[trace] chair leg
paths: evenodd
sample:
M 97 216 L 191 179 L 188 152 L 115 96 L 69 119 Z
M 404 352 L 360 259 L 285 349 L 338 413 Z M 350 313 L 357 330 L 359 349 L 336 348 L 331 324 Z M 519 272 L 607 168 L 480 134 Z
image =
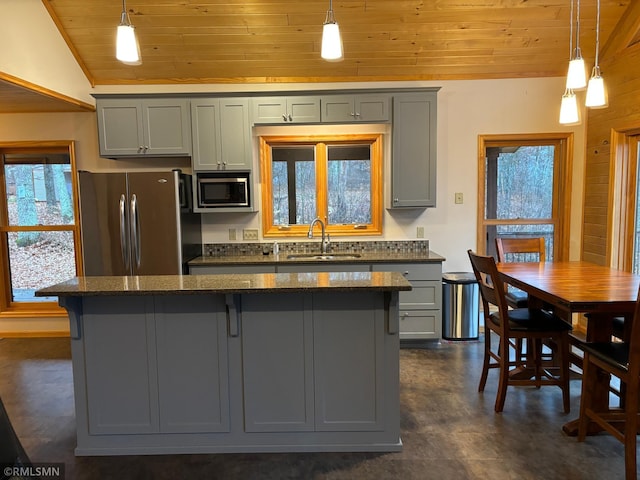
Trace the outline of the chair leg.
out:
M 583 442 L 586 438 L 589 423 L 589 419 L 587 415 L 587 409 L 591 408 L 593 388 L 596 382 L 597 372 L 597 367 L 589 363 L 589 353 L 585 353 L 583 362 L 582 386 L 581 390 L 580 409 L 578 427 L 578 433 L 577 438 L 578 442 Z
M 478 391 L 483 392 L 486 384 L 488 373 L 490 360 L 491 342 L 491 332 L 489 329 L 485 329 L 485 333 L 484 358 L 483 365 Z
M 528 342 L 532 344 L 532 348 L 535 376 L 536 381 L 535 385 L 537 389 L 541 388 L 542 372 L 542 341 L 539 337 L 535 339 L 528 340 Z
M 624 444 L 625 452 L 625 480 L 637 479 L 637 467 L 636 448 L 637 438 L 638 414 L 636 408 L 626 408 Z M 631 388 L 625 402 L 628 407 L 638 405 L 638 388 Z
M 496 413 L 502 412 L 504 407 L 509 379 L 509 340 L 507 339 L 501 340 L 498 355 L 500 359 L 499 374 L 499 378 L 496 401 L 494 409 Z

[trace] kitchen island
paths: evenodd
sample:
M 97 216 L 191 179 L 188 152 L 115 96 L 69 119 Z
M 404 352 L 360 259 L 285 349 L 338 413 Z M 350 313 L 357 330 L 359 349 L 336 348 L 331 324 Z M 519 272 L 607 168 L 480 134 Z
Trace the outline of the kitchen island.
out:
M 397 272 L 325 272 L 266 274 L 115 277 L 80 277 L 37 291 L 37 296 L 56 296 L 69 313 L 77 429 L 76 455 L 110 455 L 244 452 L 353 451 L 397 451 L 401 449 L 399 421 L 399 346 L 398 293 L 411 289 L 410 283 Z

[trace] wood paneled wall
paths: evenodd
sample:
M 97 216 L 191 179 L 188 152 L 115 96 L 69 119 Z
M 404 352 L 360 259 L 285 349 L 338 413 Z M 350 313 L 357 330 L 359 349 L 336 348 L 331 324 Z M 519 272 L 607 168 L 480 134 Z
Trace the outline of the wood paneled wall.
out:
M 582 259 L 606 266 L 609 262 L 608 254 L 611 214 L 608 204 L 610 185 L 610 169 L 615 152 L 612 152 L 611 145 L 614 132 L 628 131 L 640 128 L 640 43 L 637 35 L 640 10 L 637 2 L 627 12 L 621 23 L 625 28 L 618 28 L 619 37 L 610 39 L 602 52 L 601 69 L 608 93 L 609 107 L 602 109 L 589 109 L 587 113 L 586 159 L 585 176 Z

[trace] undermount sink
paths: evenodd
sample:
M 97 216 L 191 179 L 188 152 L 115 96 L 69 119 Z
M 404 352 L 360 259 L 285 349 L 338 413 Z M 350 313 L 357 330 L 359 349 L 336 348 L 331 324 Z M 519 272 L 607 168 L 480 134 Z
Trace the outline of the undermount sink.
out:
M 287 256 L 287 259 L 292 260 L 326 260 L 349 259 L 356 259 L 361 257 L 361 254 L 349 253 L 328 253 L 326 254 L 291 254 Z

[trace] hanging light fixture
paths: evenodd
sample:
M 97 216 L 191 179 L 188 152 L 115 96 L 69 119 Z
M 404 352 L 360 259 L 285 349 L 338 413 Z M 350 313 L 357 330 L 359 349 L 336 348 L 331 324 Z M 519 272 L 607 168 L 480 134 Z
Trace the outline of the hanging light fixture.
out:
M 559 119 L 559 124 L 570 125 L 575 125 L 580 123 L 580 117 L 576 95 L 572 88 L 568 87 L 568 82 L 564 93 L 562 97 Z M 569 53 L 569 57 L 571 61 L 573 50 L 573 0 L 571 0 L 570 17 L 570 32 Z
M 596 34 L 595 63 L 593 68 L 591 77 L 589 81 L 586 95 L 585 106 L 593 108 L 602 108 L 606 107 L 608 103 L 607 98 L 606 91 L 603 79 L 600 74 L 599 59 L 599 38 L 600 16 L 600 0 L 597 0 L 596 23 Z
M 129 16 L 126 10 L 125 0 L 122 1 L 122 10 L 120 23 L 117 28 L 116 49 L 116 58 L 123 63 L 130 65 L 141 65 L 140 48 L 135 32 L 135 28 L 131 23 Z
M 335 19 L 334 13 L 332 7 L 332 0 L 330 0 L 329 10 L 327 12 L 325 21 L 323 25 L 323 29 L 321 51 L 321 56 L 324 60 L 331 61 L 339 61 L 343 59 L 343 52 L 342 41 L 338 24 Z
M 576 25 L 576 35 L 575 50 L 573 51 L 571 56 L 568 70 L 566 87 L 575 90 L 582 89 L 587 86 L 585 62 L 582 57 L 579 43 L 580 29 L 580 0 L 577 0 Z M 571 1 L 571 16 L 573 19 L 573 0 Z

